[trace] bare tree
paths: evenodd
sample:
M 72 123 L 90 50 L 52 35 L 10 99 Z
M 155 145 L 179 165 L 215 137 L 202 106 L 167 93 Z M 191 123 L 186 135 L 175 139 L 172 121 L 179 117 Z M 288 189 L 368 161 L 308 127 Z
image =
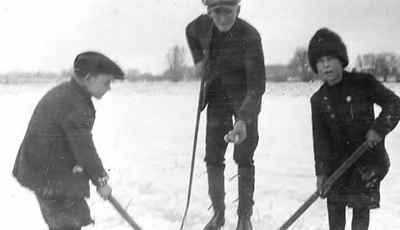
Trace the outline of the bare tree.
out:
M 358 55 L 356 59 L 355 68 L 359 71 L 375 74 L 376 66 L 376 56 L 373 54 L 364 54 L 362 55 Z
M 266 72 L 267 80 L 270 81 L 279 82 L 283 82 L 287 81 L 290 74 L 291 74 L 289 69 L 287 65 L 275 64 L 271 64 L 273 65 L 267 65 L 266 68 Z
M 394 53 L 388 52 L 390 53 L 384 53 L 382 54 L 384 59 L 387 66 L 387 75 L 391 77 L 394 77 L 398 82 L 398 77 L 397 77 L 399 73 L 398 72 L 398 65 L 399 56 Z
M 398 61 L 399 57 L 395 53 L 385 52 L 386 53 L 372 54 L 370 53 L 357 56 L 355 66 L 357 70 L 370 73 L 374 75 L 378 78 L 382 78 L 383 81 L 387 81 L 389 77 L 396 77 L 399 75 L 398 70 L 399 70 L 398 65 Z
M 308 52 L 306 48 L 302 47 L 296 49 L 294 55 L 290 61 L 288 66 L 293 76 L 297 77 L 302 81 L 308 81 L 312 80 L 312 76 L 313 76 L 311 69 L 308 63 Z
M 183 79 L 184 79 L 186 67 L 185 62 L 185 50 L 184 48 L 177 45 L 171 47 L 168 52 L 166 57 L 168 65 L 168 68 L 164 74 L 167 78 L 172 80 L 175 81 L 179 81 Z
M 396 82 L 400 82 L 400 56 L 397 56 L 396 58 L 394 71 L 396 80 Z

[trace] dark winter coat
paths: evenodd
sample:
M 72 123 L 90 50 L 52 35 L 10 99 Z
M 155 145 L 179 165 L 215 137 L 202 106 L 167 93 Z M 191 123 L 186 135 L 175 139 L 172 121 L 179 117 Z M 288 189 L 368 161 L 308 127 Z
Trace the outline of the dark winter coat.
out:
M 14 165 L 13 174 L 20 183 L 36 192 L 39 196 L 49 192 L 55 197 L 89 197 L 89 178 L 96 185 L 100 184 L 100 179 L 105 177 L 106 173 L 94 145 L 91 132 L 95 118 L 95 110 L 88 92 L 73 80 L 63 83 L 50 90 L 40 101 L 36 107 L 29 123 L 25 136 L 21 145 Z M 81 167 L 84 171 L 72 170 L 76 165 Z
M 373 129 L 384 139 L 374 148 L 367 151 L 331 189 L 331 195 L 337 197 L 355 205 L 366 205 L 372 208 L 379 206 L 379 181 L 383 179 L 389 168 L 389 159 L 386 151 L 384 138 L 397 124 L 400 118 L 400 98 L 370 75 L 359 73 L 350 73 L 345 71 L 341 82 L 333 86 L 323 85 L 311 98 L 314 149 L 316 175 L 331 175 L 356 149 L 360 145 L 365 141 L 368 130 Z M 379 105 L 382 110 L 376 119 L 374 112 L 374 104 Z M 372 189 L 365 186 L 371 182 L 376 182 Z M 368 179 L 364 179 L 368 175 L 373 175 Z
M 208 90 L 213 80 L 218 79 L 228 98 L 233 105 L 235 114 L 237 115 L 238 119 L 250 122 L 255 119 L 260 111 L 261 105 L 261 99 L 265 89 L 265 68 L 264 59 L 260 36 L 256 29 L 242 19 L 238 18 L 232 28 L 227 34 L 218 49 L 212 49 L 210 46 L 215 28 L 211 18 L 206 15 L 201 15 L 189 24 L 186 29 L 186 34 L 188 43 L 195 63 L 198 63 L 202 61 L 206 63 L 204 73 L 205 86 L 202 90 L 202 94 L 204 98 L 203 105 L 204 109 L 210 96 Z

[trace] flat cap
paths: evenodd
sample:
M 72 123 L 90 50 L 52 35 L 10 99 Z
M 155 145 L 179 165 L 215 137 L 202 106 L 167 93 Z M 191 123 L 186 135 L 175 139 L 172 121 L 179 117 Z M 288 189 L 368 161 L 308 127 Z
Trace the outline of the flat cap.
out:
M 217 7 L 224 6 L 234 6 L 239 4 L 241 0 L 202 0 L 203 4 L 205 5 L 210 9 Z
M 77 55 L 74 61 L 73 67 L 74 71 L 77 76 L 84 76 L 87 74 L 108 74 L 113 75 L 115 79 L 124 80 L 124 74 L 121 68 L 112 60 L 106 56 L 98 52 L 94 51 L 87 51 Z

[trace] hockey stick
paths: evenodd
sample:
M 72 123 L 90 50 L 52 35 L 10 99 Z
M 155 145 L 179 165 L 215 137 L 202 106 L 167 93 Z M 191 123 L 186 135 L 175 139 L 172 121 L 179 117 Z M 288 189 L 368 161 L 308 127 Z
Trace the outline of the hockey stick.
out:
M 322 191 L 323 191 L 330 188 L 335 181 L 350 167 L 363 155 L 368 148 L 368 146 L 367 142 L 364 142 L 363 144 L 359 146 L 353 154 L 347 159 L 342 164 L 327 180 L 322 187 Z M 319 197 L 319 191 L 317 190 L 299 207 L 296 211 L 279 229 L 280 230 L 285 230 L 289 228 Z
M 201 106 L 203 101 L 202 92 L 203 92 L 204 78 L 202 78 L 200 85 L 199 99 L 198 104 L 196 118 L 195 129 L 193 145 L 192 152 L 191 164 L 189 181 L 187 198 L 186 205 L 185 209 L 180 228 L 180 230 L 183 230 L 189 207 L 192 189 L 193 177 L 195 162 L 196 151 L 198 134 L 200 119 L 201 110 Z
M 116 199 L 111 195 L 110 196 L 108 199 L 109 201 L 112 205 L 123 218 L 124 219 L 125 219 L 134 230 L 142 230 L 142 229 L 132 218 L 126 211 L 126 210 L 122 208 L 122 207 Z

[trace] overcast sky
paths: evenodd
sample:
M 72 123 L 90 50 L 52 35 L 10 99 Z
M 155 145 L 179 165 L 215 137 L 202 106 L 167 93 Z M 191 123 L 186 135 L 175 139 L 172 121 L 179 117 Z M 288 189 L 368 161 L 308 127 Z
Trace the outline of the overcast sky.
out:
M 87 50 L 97 50 L 103 52 L 120 63 L 123 68 L 135 68 L 143 72 L 159 73 L 167 67 L 165 57 L 169 48 L 176 44 L 187 47 L 184 34 L 185 25 L 200 14 L 206 12 L 200 0 L 31 0 L 1 0 L 0 9 L 0 72 L 19 70 L 33 71 L 40 70 L 56 71 L 70 68 L 77 53 Z M 400 54 L 400 0 L 242 0 L 241 17 L 253 24 L 259 31 L 262 37 L 266 63 L 288 63 L 296 47 L 307 45 L 309 40 L 316 30 L 321 27 L 328 27 L 339 33 L 347 45 L 351 63 L 357 54 L 371 52 L 392 51 Z M 191 61 L 189 52 L 187 61 Z

